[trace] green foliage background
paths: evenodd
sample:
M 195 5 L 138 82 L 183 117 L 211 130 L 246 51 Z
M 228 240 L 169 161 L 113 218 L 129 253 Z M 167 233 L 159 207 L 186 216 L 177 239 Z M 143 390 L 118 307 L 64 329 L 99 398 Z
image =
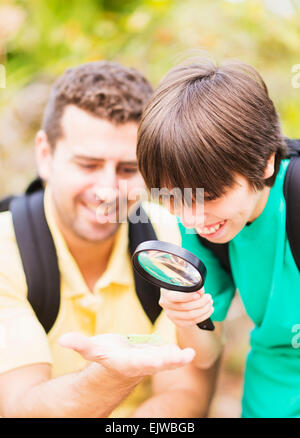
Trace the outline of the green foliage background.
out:
M 281 116 L 283 130 L 286 135 L 300 138 L 300 77 L 296 76 L 300 68 L 300 11 L 299 0 L 280 2 L 287 5 L 279 14 L 275 7 L 280 1 L 236 0 L 85 0 L 2 0 L 0 4 L 0 36 L 1 62 L 6 68 L 6 88 L 0 88 L 0 195 L 15 190 L 21 190 L 35 172 L 33 161 L 33 137 L 39 126 L 42 110 L 53 79 L 67 68 L 83 62 L 104 59 L 115 60 L 140 70 L 156 85 L 169 68 L 184 58 L 197 55 L 199 51 L 205 51 L 218 62 L 228 58 L 236 58 L 251 64 L 259 70 L 268 85 L 269 91 Z

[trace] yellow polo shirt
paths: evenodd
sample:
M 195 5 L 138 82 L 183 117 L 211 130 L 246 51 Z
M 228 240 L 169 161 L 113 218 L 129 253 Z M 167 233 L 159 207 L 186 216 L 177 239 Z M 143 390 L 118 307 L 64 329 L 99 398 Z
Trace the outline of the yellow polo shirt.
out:
M 124 223 L 120 225 L 106 271 L 98 280 L 92 292 L 88 288 L 74 259 L 69 251 L 65 241 L 55 223 L 51 209 L 50 192 L 46 188 L 45 199 L 45 210 L 47 221 L 55 243 L 61 276 L 61 302 L 58 316 L 54 325 L 47 335 L 38 320 L 27 299 L 27 286 L 16 241 L 10 212 L 0 213 L 0 373 L 24 366 L 39 363 L 48 363 L 52 365 L 52 378 L 81 370 L 87 363 L 78 353 L 60 346 L 57 341 L 62 334 L 72 331 L 78 331 L 90 336 L 103 333 L 138 334 L 149 334 L 157 331 L 166 342 L 176 342 L 175 328 L 163 311 L 153 326 L 144 311 L 135 292 L 134 280 L 128 247 L 128 224 Z M 181 239 L 176 219 L 160 206 L 148 203 L 142 204 L 152 221 L 158 239 L 181 245 Z M 118 418 L 128 417 L 132 411 L 151 395 L 150 379 L 145 379 L 110 416 Z

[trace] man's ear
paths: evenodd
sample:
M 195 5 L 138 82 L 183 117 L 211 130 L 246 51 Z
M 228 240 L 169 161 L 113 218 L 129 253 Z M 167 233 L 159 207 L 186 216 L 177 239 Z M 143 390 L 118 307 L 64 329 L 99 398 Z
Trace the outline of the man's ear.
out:
M 39 175 L 43 180 L 47 182 L 49 178 L 50 174 L 52 161 L 53 157 L 53 151 L 50 145 L 46 134 L 44 130 L 39 130 L 36 135 L 35 140 L 35 156 Z
M 267 162 L 267 165 L 265 169 L 265 179 L 271 178 L 274 173 L 275 155 L 275 153 L 273 153 L 269 158 Z

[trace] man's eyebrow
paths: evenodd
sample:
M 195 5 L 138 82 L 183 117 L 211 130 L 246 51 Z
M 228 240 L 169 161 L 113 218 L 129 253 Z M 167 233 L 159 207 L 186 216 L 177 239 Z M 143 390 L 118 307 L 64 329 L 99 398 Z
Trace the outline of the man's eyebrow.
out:
M 72 158 L 76 160 L 95 161 L 99 162 L 103 162 L 107 160 L 106 159 L 99 157 L 84 155 L 77 154 L 72 157 Z M 137 166 L 137 161 L 135 160 L 131 160 L 133 161 L 120 161 L 119 164 Z
M 101 162 L 105 161 L 105 159 L 100 157 L 89 156 L 87 155 L 76 154 L 71 158 L 77 160 L 82 160 L 97 161 Z

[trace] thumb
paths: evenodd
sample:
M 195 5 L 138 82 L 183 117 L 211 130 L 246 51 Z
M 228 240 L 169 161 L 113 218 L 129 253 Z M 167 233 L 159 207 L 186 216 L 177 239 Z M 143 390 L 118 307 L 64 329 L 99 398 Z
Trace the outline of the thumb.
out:
M 83 353 L 87 350 L 90 344 L 89 339 L 89 338 L 81 333 L 77 332 L 71 332 L 63 335 L 59 338 L 59 344 L 63 347 L 72 349 L 82 354 Z
M 196 291 L 201 297 L 205 294 L 204 288 L 203 286 L 200 290 Z

